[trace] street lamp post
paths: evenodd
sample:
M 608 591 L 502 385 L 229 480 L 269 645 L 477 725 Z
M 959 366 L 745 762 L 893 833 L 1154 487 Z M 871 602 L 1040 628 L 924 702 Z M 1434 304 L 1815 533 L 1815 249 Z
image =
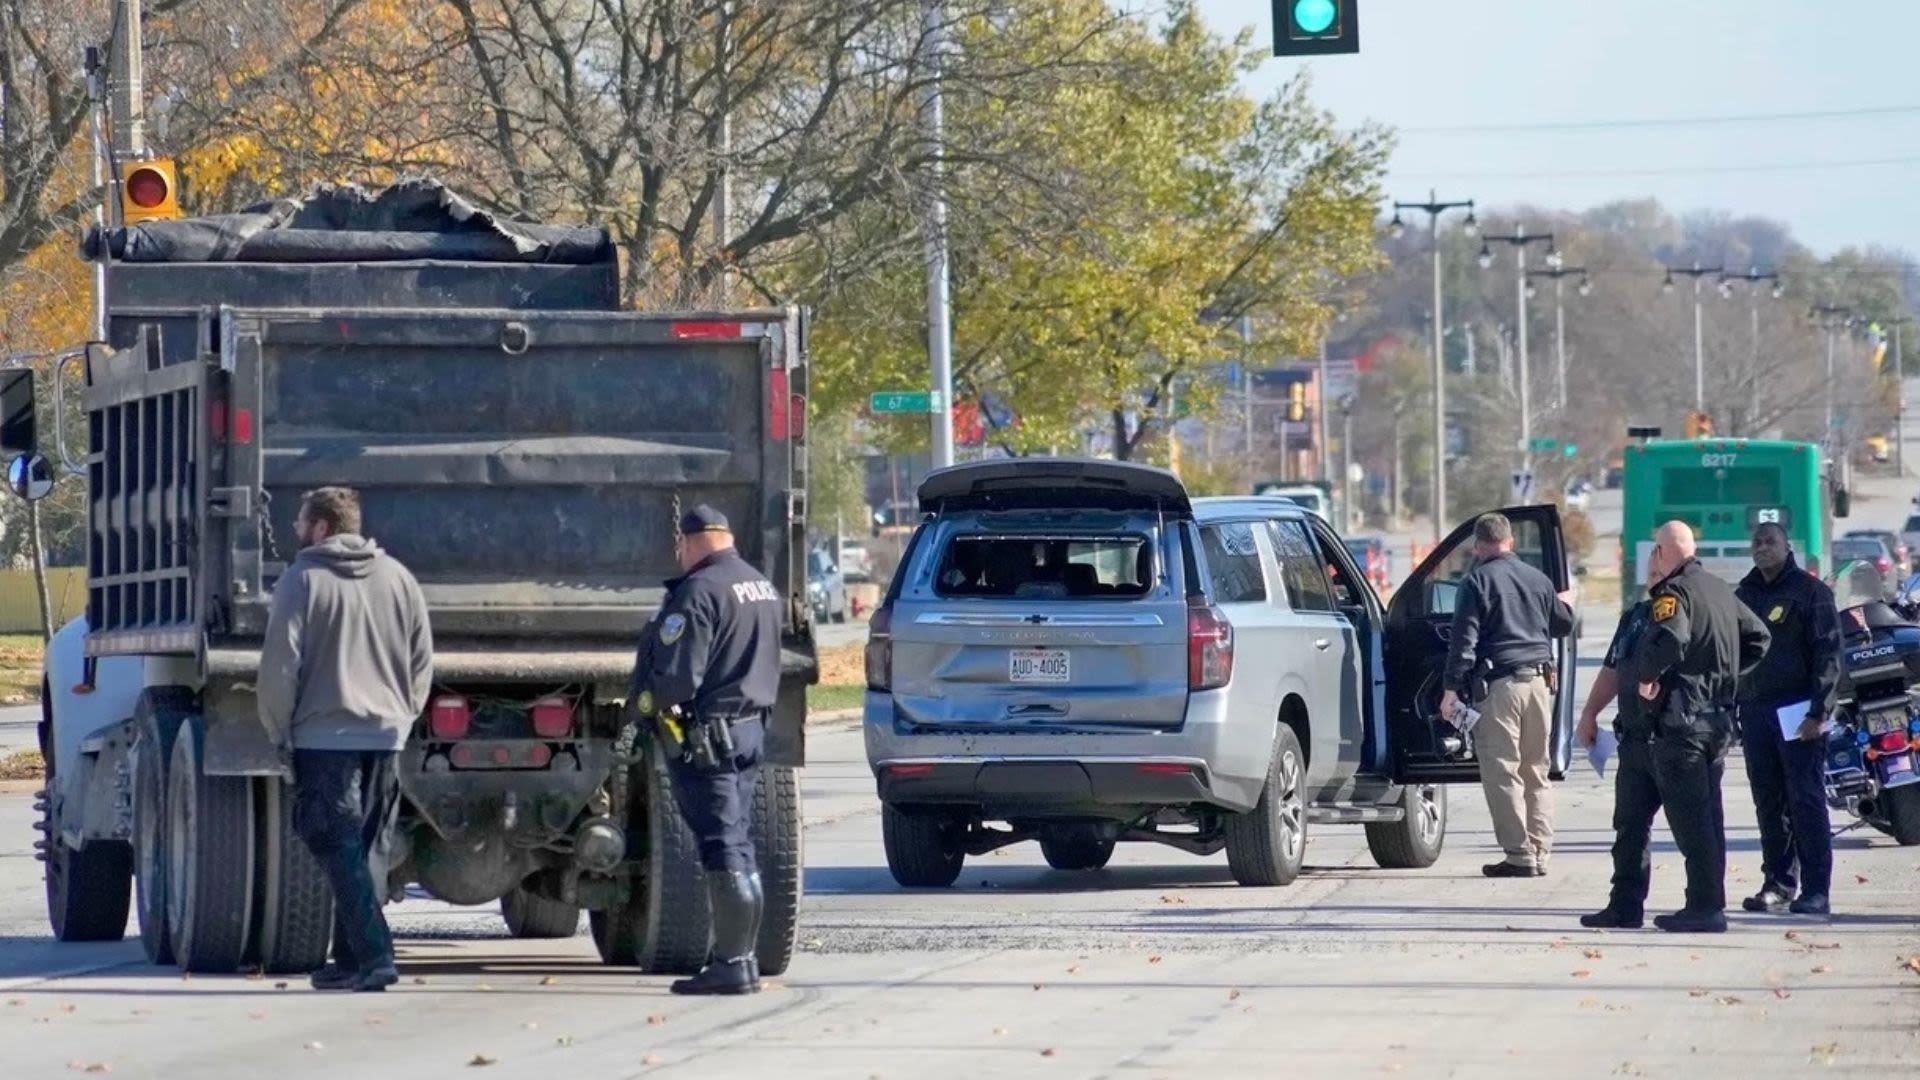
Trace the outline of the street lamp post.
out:
M 1756 266 L 1743 273 L 1722 274 L 1721 287 L 1723 295 L 1731 296 L 1730 281 L 1740 281 L 1747 284 L 1750 310 L 1750 368 L 1749 372 L 1750 414 L 1746 429 L 1740 433 L 1755 436 L 1759 436 L 1760 398 L 1759 322 L 1758 309 L 1761 281 L 1771 282 L 1770 296 L 1777 299 L 1783 294 L 1782 280 L 1777 272 L 1760 272 Z
M 1674 286 L 1674 274 L 1689 276 L 1693 281 L 1694 307 L 1695 373 L 1696 379 L 1695 412 L 1704 412 L 1704 349 L 1703 314 L 1700 298 L 1700 290 L 1702 279 L 1708 276 L 1724 275 L 1726 267 L 1703 267 L 1697 262 L 1690 268 L 1667 267 L 1663 288 L 1670 293 Z
M 1517 273 L 1516 285 L 1517 318 L 1516 331 L 1519 359 L 1519 388 L 1521 423 L 1521 451 L 1522 473 L 1532 476 L 1532 434 L 1527 322 L 1528 272 L 1526 268 L 1526 249 L 1529 244 L 1544 242 L 1547 246 L 1546 263 L 1549 269 L 1561 269 L 1562 261 L 1552 233 L 1529 233 L 1517 223 L 1511 236 L 1490 235 L 1482 246 L 1478 262 L 1483 269 L 1490 268 L 1494 259 L 1490 242 L 1502 242 L 1515 248 Z
M 1563 415 L 1568 406 L 1568 375 L 1565 346 L 1565 329 L 1563 295 L 1563 278 L 1577 274 L 1581 277 L 1577 290 L 1581 296 L 1590 295 L 1592 286 L 1590 276 L 1584 267 L 1562 267 L 1528 271 L 1528 276 L 1551 278 L 1554 288 L 1556 359 L 1557 372 L 1556 407 Z
M 1444 388 L 1444 346 L 1443 339 L 1442 254 L 1438 238 L 1438 219 L 1448 209 L 1463 208 L 1468 212 L 1462 228 L 1469 237 L 1478 230 L 1473 200 L 1441 202 L 1431 189 L 1427 202 L 1395 202 L 1390 230 L 1396 239 L 1405 233 L 1400 215 L 1403 210 L 1419 210 L 1428 214 L 1433 263 L 1432 360 L 1434 438 L 1431 512 L 1435 544 L 1444 540 L 1446 533 L 1446 503 L 1447 499 L 1445 463 L 1447 445 Z

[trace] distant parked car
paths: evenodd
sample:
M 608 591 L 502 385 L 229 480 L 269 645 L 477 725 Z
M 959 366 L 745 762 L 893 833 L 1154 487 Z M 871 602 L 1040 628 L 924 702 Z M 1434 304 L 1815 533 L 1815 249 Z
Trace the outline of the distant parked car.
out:
M 1920 512 L 1907 517 L 1901 531 L 1901 539 L 1907 545 L 1912 570 L 1920 572 Z
M 1592 485 L 1587 479 L 1582 477 L 1574 479 L 1568 483 L 1565 489 L 1565 503 L 1568 508 L 1582 511 L 1586 511 L 1590 504 Z
M 853 581 L 865 581 L 871 578 L 873 568 L 871 554 L 864 545 L 855 543 L 842 543 L 839 565 L 839 570 L 846 579 Z
M 849 603 L 844 575 L 834 563 L 829 551 L 816 549 L 808 555 L 808 570 L 807 593 L 816 622 L 844 623 L 848 619 Z
M 1363 574 L 1376 590 L 1384 594 L 1391 589 L 1391 557 L 1384 540 L 1377 536 L 1346 537 L 1344 544 Z
M 1893 552 L 1885 541 L 1871 536 L 1848 536 L 1835 539 L 1832 543 L 1832 558 L 1833 576 L 1828 579 L 1830 584 L 1842 575 L 1856 572 L 1856 565 L 1871 566 L 1881 580 L 1884 592 L 1891 598 L 1897 583 L 1893 570 L 1894 564 Z
M 1899 568 L 1901 577 L 1905 575 L 1911 563 L 1912 550 L 1900 533 L 1884 530 L 1856 529 L 1844 534 L 1847 539 L 1867 538 L 1881 541 L 1890 553 L 1893 567 Z M 1886 568 L 1881 572 L 1891 574 L 1892 568 Z

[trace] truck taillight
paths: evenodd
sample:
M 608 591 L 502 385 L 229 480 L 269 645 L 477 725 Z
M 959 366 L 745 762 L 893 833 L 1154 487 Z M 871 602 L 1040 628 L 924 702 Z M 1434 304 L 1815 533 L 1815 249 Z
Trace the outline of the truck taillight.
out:
M 806 434 L 807 414 L 807 400 L 804 395 L 795 393 L 790 396 L 789 417 L 789 431 L 792 438 L 796 440 L 803 440 Z
M 1220 610 L 1210 606 L 1194 606 L 1189 608 L 1188 631 L 1189 686 L 1192 691 L 1214 690 L 1226 686 L 1232 678 L 1234 651 L 1232 628 Z
M 892 646 L 890 628 L 892 608 L 883 606 L 874 612 L 869 622 L 869 637 L 865 651 L 865 670 L 868 690 L 885 693 L 891 691 Z
M 738 338 L 742 336 L 743 324 L 737 321 L 682 321 L 672 323 L 670 327 L 671 336 L 678 340 L 705 340 Z
M 571 702 L 563 697 L 549 697 L 535 701 L 530 710 L 533 729 L 539 737 L 553 739 L 564 738 L 571 733 L 573 725 L 573 707 Z
M 466 697 L 455 695 L 443 695 L 433 699 L 430 714 L 430 729 L 433 736 L 439 739 L 458 739 L 466 737 L 470 732 L 472 718 L 470 704 Z
M 768 436 L 775 441 L 784 441 L 789 437 L 791 405 L 788 372 L 783 368 L 775 368 L 769 371 L 768 410 Z

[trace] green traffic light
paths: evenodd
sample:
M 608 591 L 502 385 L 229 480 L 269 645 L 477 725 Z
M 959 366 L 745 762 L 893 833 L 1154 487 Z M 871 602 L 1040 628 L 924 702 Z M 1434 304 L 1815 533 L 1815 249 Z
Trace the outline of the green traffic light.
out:
M 1326 32 L 1334 23 L 1339 10 L 1333 0 L 1295 0 L 1292 10 L 1292 17 L 1295 24 L 1302 31 L 1311 35 L 1317 35 Z

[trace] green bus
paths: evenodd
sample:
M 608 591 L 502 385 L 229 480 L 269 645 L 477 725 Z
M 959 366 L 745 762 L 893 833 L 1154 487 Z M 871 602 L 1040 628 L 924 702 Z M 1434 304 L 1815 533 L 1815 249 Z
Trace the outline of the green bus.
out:
M 1786 528 L 1804 566 L 1817 574 L 1825 574 L 1832 511 L 1825 498 L 1820 447 L 1812 443 L 1757 439 L 1703 438 L 1686 440 L 1656 440 L 1628 445 L 1625 451 L 1621 544 L 1623 604 L 1631 604 L 1644 595 L 1653 531 L 1664 522 L 1677 519 L 1691 524 L 1699 543 L 1698 556 L 1708 570 L 1735 584 L 1752 569 L 1750 543 L 1753 528 L 1764 521 L 1776 521 Z

